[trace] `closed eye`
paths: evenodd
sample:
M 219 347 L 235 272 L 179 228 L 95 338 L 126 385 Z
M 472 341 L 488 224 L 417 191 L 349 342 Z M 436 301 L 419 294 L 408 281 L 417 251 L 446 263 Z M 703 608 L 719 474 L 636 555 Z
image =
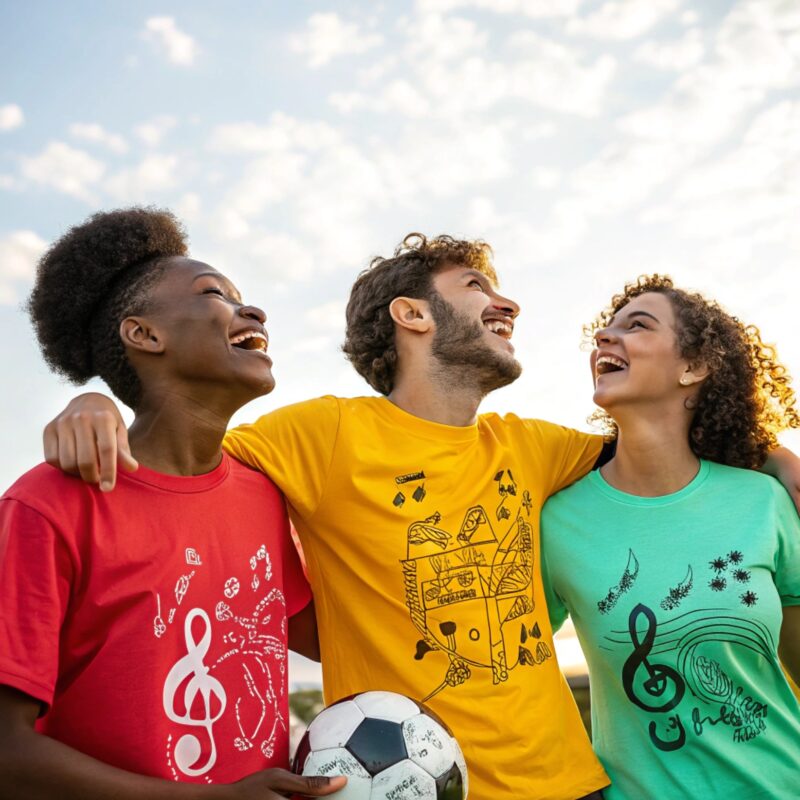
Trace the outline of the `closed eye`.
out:
M 637 327 L 637 326 L 642 328 L 644 329 L 648 329 L 648 326 L 644 324 L 639 320 L 634 320 L 629 324 L 629 328 Z
M 472 279 L 468 284 L 469 287 L 476 286 L 480 291 L 484 292 L 485 288 L 482 283 L 478 280 L 476 279 Z
M 215 294 L 219 296 L 224 298 L 224 294 L 222 290 L 216 287 L 207 287 L 202 290 L 202 294 Z

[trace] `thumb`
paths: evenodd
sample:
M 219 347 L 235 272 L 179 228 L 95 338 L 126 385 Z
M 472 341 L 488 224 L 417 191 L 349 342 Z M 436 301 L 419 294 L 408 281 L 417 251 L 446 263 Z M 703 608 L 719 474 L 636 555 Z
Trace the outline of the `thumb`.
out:
M 347 778 L 343 776 L 336 776 L 330 777 L 317 775 L 313 776 L 303 776 L 281 771 L 280 776 L 274 776 L 278 779 L 271 781 L 271 788 L 284 792 L 289 792 L 299 797 L 318 797 L 330 795 L 342 789 L 347 784 Z

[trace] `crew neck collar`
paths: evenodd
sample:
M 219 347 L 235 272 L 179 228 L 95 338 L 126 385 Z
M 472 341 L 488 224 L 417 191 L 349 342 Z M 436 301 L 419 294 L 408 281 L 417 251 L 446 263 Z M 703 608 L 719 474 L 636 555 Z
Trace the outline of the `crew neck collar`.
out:
M 182 476 L 160 473 L 142 465 L 134 472 L 130 473 L 123 471 L 118 472 L 120 479 L 145 484 L 172 492 L 187 493 L 203 492 L 215 487 L 224 481 L 230 472 L 230 458 L 224 451 L 219 465 L 209 472 L 200 475 Z
M 706 481 L 710 473 L 710 462 L 701 459 L 698 471 L 692 480 L 685 486 L 676 492 L 661 496 L 649 497 L 631 494 L 617 489 L 608 483 L 601 474 L 599 469 L 588 474 L 587 478 L 592 486 L 614 501 L 630 505 L 644 507 L 655 507 L 669 505 L 683 500 L 698 490 Z
M 478 436 L 478 426 L 477 421 L 467 426 L 453 426 L 440 423 L 416 416 L 404 410 L 385 397 L 375 398 L 378 408 L 384 417 L 388 419 L 394 425 L 423 438 L 435 441 L 454 442 L 470 442 L 476 440 Z

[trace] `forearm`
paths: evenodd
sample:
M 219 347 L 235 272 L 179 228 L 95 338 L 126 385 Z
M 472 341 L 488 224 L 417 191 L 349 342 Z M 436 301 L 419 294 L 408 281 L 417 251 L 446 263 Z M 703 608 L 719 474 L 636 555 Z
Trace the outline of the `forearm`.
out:
M 132 800 L 226 800 L 225 786 L 213 787 L 205 785 L 187 784 L 140 775 L 113 767 L 76 750 L 56 740 L 32 731 L 0 732 L 0 798 L 6 800 Z
M 779 447 L 770 452 L 760 471 L 778 479 L 792 498 L 799 515 L 800 513 L 800 458 L 792 451 L 784 447 Z
M 779 654 L 781 661 L 786 670 L 796 684 L 800 685 L 800 606 L 784 606 L 783 611 L 783 620 L 780 637 Z

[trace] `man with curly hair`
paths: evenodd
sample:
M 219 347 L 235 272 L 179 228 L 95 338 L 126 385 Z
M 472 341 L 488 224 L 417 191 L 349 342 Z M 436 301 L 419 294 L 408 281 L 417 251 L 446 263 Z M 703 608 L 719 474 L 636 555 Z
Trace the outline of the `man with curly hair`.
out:
M 315 595 L 326 701 L 368 689 L 391 689 L 425 701 L 450 724 L 465 753 L 473 797 L 509 800 L 523 797 L 565 800 L 593 796 L 609 781 L 593 754 L 568 687 L 556 664 L 539 565 L 539 512 L 546 498 L 588 472 L 601 455 L 602 439 L 533 419 L 477 413 L 486 394 L 515 380 L 522 371 L 511 343 L 519 306 L 499 293 L 489 245 L 443 236 L 431 239 L 412 233 L 388 259 L 377 258 L 355 282 L 347 308 L 346 355 L 379 396 L 344 399 L 325 397 L 280 409 L 229 432 L 225 444 L 231 454 L 269 475 L 285 491 L 302 542 Z M 100 439 L 113 443 L 119 416 L 104 398 L 91 396 L 74 402 L 46 434 L 47 458 L 57 464 L 58 428 L 71 419 L 93 419 Z M 114 460 L 89 449 L 87 458 L 60 462 L 91 480 L 113 482 Z

